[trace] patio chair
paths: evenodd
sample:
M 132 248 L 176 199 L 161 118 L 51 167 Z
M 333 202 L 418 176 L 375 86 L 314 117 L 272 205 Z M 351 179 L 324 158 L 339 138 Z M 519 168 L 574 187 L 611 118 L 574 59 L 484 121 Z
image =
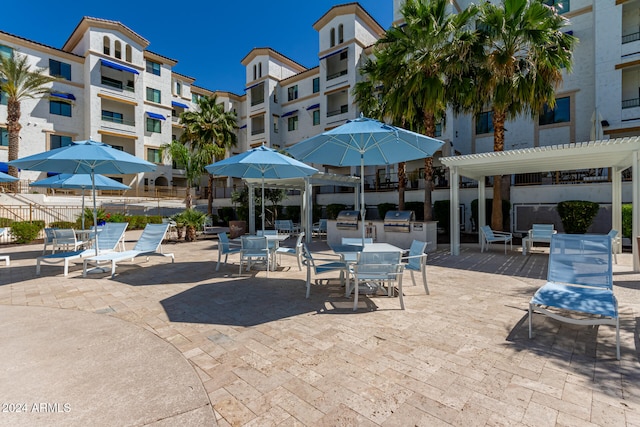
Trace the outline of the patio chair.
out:
M 409 250 L 408 256 L 402 257 L 402 261 L 405 262 L 404 266 L 405 270 L 410 270 L 412 281 L 414 286 L 417 286 L 414 273 L 418 272 L 422 274 L 423 284 L 426 294 L 429 295 L 430 293 L 428 288 L 426 272 L 426 267 L 427 255 L 425 251 L 427 247 L 427 242 L 425 242 L 414 240 Z
M 529 303 L 529 338 L 532 338 L 532 318 L 534 311 L 563 322 L 579 325 L 598 325 L 602 324 L 616 326 L 616 357 L 620 360 L 620 342 L 618 304 L 613 292 L 612 258 L 611 239 L 608 235 L 597 235 L 557 234 L 552 237 L 549 257 L 547 283 L 537 290 Z
M 144 256 L 148 262 L 150 256 L 154 255 L 166 257 L 170 257 L 173 263 L 175 262 L 174 253 L 162 253 L 162 242 L 168 230 L 169 224 L 152 224 L 148 223 L 145 227 L 138 241 L 132 250 L 120 252 L 112 252 L 90 257 L 84 259 L 83 266 L 83 277 L 87 276 L 87 269 L 90 264 L 94 264 L 98 268 L 100 263 L 111 263 L 111 277 L 114 277 L 116 268 L 118 262 L 128 260 L 132 261 L 137 257 Z M 100 238 L 98 238 L 98 243 L 100 242 Z
M 556 234 L 558 232 L 554 228 L 554 224 L 533 224 L 526 237 L 522 238 L 522 254 L 525 255 L 530 252 L 536 242 L 539 243 L 545 243 L 550 244 L 552 235 Z
M 206 235 L 211 234 L 216 234 L 216 229 L 219 229 L 215 226 L 214 226 L 212 217 L 209 215 L 207 215 L 204 220 L 203 225 L 203 229 L 202 233 Z
M 348 264 L 338 258 L 315 258 L 304 241 L 301 248 L 302 252 L 302 263 L 307 267 L 306 282 L 306 298 L 309 298 L 311 286 L 311 275 L 312 269 L 315 275 L 317 275 L 329 272 L 340 271 L 340 281 L 342 286 L 344 286 L 346 273 L 348 273 Z
M 608 233 L 608 235 L 611 239 L 612 245 L 612 251 L 615 264 L 617 264 L 617 253 L 619 249 L 621 246 L 621 239 L 617 230 L 613 229 Z
M 58 250 L 63 250 L 67 251 L 70 250 L 75 251 L 82 247 L 86 242 L 77 239 L 75 229 L 53 229 L 54 236 L 52 246 L 52 253 L 54 253 Z
M 313 224 L 312 227 L 312 235 L 315 235 L 321 238 L 322 238 L 323 234 L 326 238 L 327 234 L 327 219 L 320 219 L 319 222 Z
M 373 238 L 364 238 L 364 242 L 361 237 L 353 238 L 344 237 L 340 240 L 342 245 L 349 245 L 362 246 L 362 244 L 369 244 L 373 243 Z M 357 258 L 357 253 L 353 252 L 355 253 L 343 254 L 343 260 L 349 262 L 356 262 Z
M 269 248 L 267 238 L 263 236 L 241 236 L 241 242 L 240 261 L 239 274 L 242 274 L 242 267 L 246 260 L 247 266 L 246 271 L 249 271 L 253 262 L 261 259 L 265 264 L 268 277 L 271 261 L 271 251 Z
M 54 229 L 52 228 L 45 228 L 44 231 L 44 240 L 43 255 L 45 254 L 48 246 L 52 246 L 53 251 L 53 243 L 55 238 Z
M 402 286 L 402 275 L 404 266 L 401 262 L 401 252 L 359 252 L 357 262 L 350 267 L 350 273 L 353 278 L 352 285 L 348 282 L 346 295 L 348 296 L 353 289 L 354 295 L 354 301 L 353 310 L 357 311 L 358 297 L 361 282 L 368 286 L 373 285 L 376 292 L 386 284 L 388 296 L 393 296 L 394 283 L 397 282 L 398 290 L 398 296 L 400 301 L 401 309 L 405 309 Z
M 278 247 L 275 251 L 276 256 L 280 256 L 284 255 L 296 257 L 300 272 L 302 269 L 301 261 L 302 257 L 302 241 L 304 237 L 305 233 L 301 231 L 297 238 L 296 243 L 294 247 Z
M 291 234 L 298 233 L 300 232 L 300 228 L 294 224 L 292 220 L 275 220 L 275 229 L 276 229 L 278 233 Z
M 219 269 L 222 257 L 224 254 L 224 265 L 228 264 L 227 263 L 228 255 L 242 252 L 241 251 L 241 246 L 237 244 L 230 242 L 226 232 L 222 233 L 218 233 L 218 260 L 216 268 L 216 271 L 219 271 Z
M 493 231 L 490 226 L 486 225 L 480 227 L 481 237 L 481 252 L 484 252 L 485 249 L 488 250 L 491 243 L 498 242 L 503 242 L 505 254 L 507 250 L 507 243 L 511 244 L 510 245 L 510 249 L 513 249 L 512 239 L 513 237 L 511 233 L 498 231 Z
M 128 223 L 106 223 L 98 233 L 98 254 L 102 254 L 116 251 L 123 240 Z M 68 270 L 70 262 L 84 257 L 95 256 L 96 252 L 95 248 L 74 251 L 53 253 L 41 256 L 36 259 L 36 275 L 40 275 L 41 269 L 41 264 L 47 264 L 52 265 L 62 263 L 64 268 L 64 276 L 68 276 Z

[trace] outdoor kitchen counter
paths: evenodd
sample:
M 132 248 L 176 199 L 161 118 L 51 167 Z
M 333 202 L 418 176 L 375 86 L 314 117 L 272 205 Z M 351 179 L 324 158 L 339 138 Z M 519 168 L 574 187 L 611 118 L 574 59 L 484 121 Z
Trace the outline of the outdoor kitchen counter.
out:
M 413 240 L 418 240 L 428 242 L 427 248 L 426 252 L 432 252 L 436 250 L 437 244 L 437 221 L 425 222 L 411 222 L 410 232 L 385 231 L 383 220 L 368 220 L 364 222 L 366 228 L 365 233 L 366 237 L 372 237 L 375 242 L 388 243 L 403 248 L 409 248 Z M 338 229 L 336 220 L 327 220 L 327 242 L 329 246 L 341 244 L 342 237 L 362 238 L 362 222 L 359 220 L 357 229 Z

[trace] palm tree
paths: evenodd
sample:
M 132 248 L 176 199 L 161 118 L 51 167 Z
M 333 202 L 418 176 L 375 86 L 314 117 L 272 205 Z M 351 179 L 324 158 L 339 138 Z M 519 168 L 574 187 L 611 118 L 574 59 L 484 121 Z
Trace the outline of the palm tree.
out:
M 209 161 L 205 165 L 210 164 L 224 157 L 227 149 L 237 144 L 237 136 L 235 132 L 237 128 L 235 112 L 230 111 L 224 112 L 224 105 L 217 102 L 217 95 L 212 96 L 203 97 L 198 100 L 199 111 L 187 111 L 181 114 L 180 121 L 185 127 L 185 131 L 181 137 L 181 142 L 191 142 L 195 150 L 203 150 L 210 155 Z M 214 176 L 209 173 L 208 214 L 212 214 Z
M 449 13 L 448 7 L 451 3 L 447 0 L 407 0 L 400 11 L 406 20 L 404 25 L 391 27 L 376 44 L 374 65 L 365 68 L 365 72 L 374 69 L 369 78 L 379 82 L 376 87 L 381 88 L 381 96 L 384 100 L 381 104 L 382 116 L 390 117 L 394 123 L 434 138 L 437 123 L 445 117 L 446 109 L 450 99 L 460 96 L 451 92 L 451 88 L 459 89 L 452 81 L 458 81 L 464 70 L 465 59 L 471 54 L 474 43 L 474 32 L 466 29 L 477 10 L 473 6 L 457 14 Z M 433 216 L 432 208 L 433 170 L 431 157 L 425 159 L 425 183 L 424 216 L 425 221 L 431 220 Z M 400 176 L 404 174 L 401 165 L 399 169 L 399 181 L 404 181 Z
M 521 114 L 529 114 L 533 118 L 540 112 L 546 103 L 552 109 L 555 104 L 555 90 L 562 81 L 562 69 L 570 72 L 572 63 L 572 49 L 576 39 L 562 30 L 569 22 L 552 8 L 545 5 L 540 0 L 503 0 L 502 4 L 496 5 L 487 2 L 480 9 L 478 30 L 479 34 L 479 42 L 482 50 L 473 72 L 477 83 L 476 88 L 476 111 L 480 112 L 483 105 L 490 105 L 493 117 L 494 139 L 494 151 L 504 151 L 505 121 L 514 119 Z M 494 177 L 491 227 L 496 230 L 503 230 L 502 203 L 502 181 L 499 175 Z
M 56 78 L 46 74 L 46 69 L 38 68 L 32 69 L 28 62 L 28 56 L 16 54 L 12 56 L 0 55 L 0 91 L 8 97 L 7 108 L 8 155 L 9 162 L 19 157 L 19 143 L 21 126 L 20 122 L 22 101 L 35 98 L 50 93 L 49 84 L 57 80 Z M 13 166 L 9 166 L 8 172 L 11 176 L 18 177 L 18 169 Z M 12 185 L 12 191 L 17 191 L 19 182 L 15 181 Z

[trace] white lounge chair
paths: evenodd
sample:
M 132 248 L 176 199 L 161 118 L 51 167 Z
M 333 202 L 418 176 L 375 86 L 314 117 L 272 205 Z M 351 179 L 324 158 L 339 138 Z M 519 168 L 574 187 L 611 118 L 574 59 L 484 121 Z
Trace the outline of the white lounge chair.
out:
M 98 234 L 98 254 L 102 254 L 115 251 L 123 240 L 128 223 L 106 223 Z M 36 259 L 36 275 L 40 275 L 41 269 L 41 264 L 58 264 L 62 263 L 64 266 L 64 276 L 68 276 L 68 270 L 70 262 L 84 257 L 95 256 L 96 252 L 95 248 L 89 248 L 89 249 L 66 252 L 61 252 L 53 253 L 41 256 Z
M 618 304 L 613 292 L 611 237 L 607 235 L 597 235 L 557 234 L 552 236 L 549 259 L 547 283 L 537 290 L 529 304 L 529 338 L 532 338 L 532 316 L 535 311 L 563 322 L 580 325 L 596 325 L 603 324 L 616 326 L 616 357 L 620 360 L 620 342 Z M 572 313 L 567 315 L 563 310 Z
M 503 242 L 505 254 L 507 250 L 507 243 L 511 244 L 510 245 L 510 249 L 513 250 L 512 241 L 513 237 L 511 233 L 498 231 L 493 231 L 490 226 L 486 225 L 480 227 L 481 237 L 481 252 L 488 250 L 491 243 L 498 242 Z
M 173 253 L 163 253 L 161 245 L 170 224 L 147 224 L 134 248 L 131 250 L 101 254 L 84 259 L 83 266 L 83 277 L 87 276 L 87 269 L 90 264 L 97 266 L 102 263 L 111 263 L 111 276 L 115 276 L 116 264 L 121 261 L 129 260 L 133 261 L 135 257 L 144 256 L 148 260 L 150 256 L 159 256 L 170 257 L 173 263 L 175 260 Z

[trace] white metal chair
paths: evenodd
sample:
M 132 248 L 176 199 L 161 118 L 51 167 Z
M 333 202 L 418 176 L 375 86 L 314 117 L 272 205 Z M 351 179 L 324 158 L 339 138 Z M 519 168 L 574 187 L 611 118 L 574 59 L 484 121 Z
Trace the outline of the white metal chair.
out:
M 52 246 L 53 251 L 53 243 L 55 238 L 54 229 L 52 228 L 45 228 L 44 231 L 44 240 L 43 255 L 45 254 L 48 246 Z
M 216 268 L 216 271 L 218 271 L 221 263 L 222 256 L 224 255 L 224 265 L 226 265 L 229 254 L 241 253 L 241 246 L 230 242 L 228 237 L 226 233 L 218 233 L 218 260 Z
M 427 255 L 425 252 L 427 246 L 427 242 L 425 242 L 414 240 L 409 250 L 408 256 L 402 258 L 402 261 L 405 261 L 404 268 L 410 271 L 413 284 L 416 287 L 416 281 L 414 275 L 415 271 L 422 274 L 423 284 L 426 294 L 430 294 L 427 283 L 426 268 Z
M 301 232 L 297 238 L 295 247 L 291 248 L 292 247 L 278 247 L 275 251 L 276 256 L 280 256 L 285 255 L 292 256 L 296 257 L 300 272 L 302 269 L 301 261 L 302 257 L 302 241 L 304 237 L 305 233 Z
M 341 240 L 342 245 L 349 245 L 362 246 L 363 244 L 369 244 L 373 243 L 373 238 L 364 238 L 364 240 L 361 238 L 353 238 L 343 237 Z M 350 254 L 343 254 L 343 260 L 349 262 L 356 262 L 357 258 L 357 253 L 355 252 Z
M 240 260 L 239 273 L 241 274 L 243 265 L 246 260 L 247 266 L 246 270 L 249 271 L 253 262 L 257 260 L 263 260 L 266 266 L 267 274 L 268 276 L 271 262 L 271 252 L 268 246 L 267 238 L 263 236 L 241 236 L 241 243 Z
M 481 237 L 481 252 L 488 250 L 491 243 L 498 242 L 503 242 L 505 254 L 507 250 L 507 243 L 509 243 L 511 250 L 513 249 L 512 242 L 513 237 L 511 233 L 498 231 L 493 231 L 490 226 L 486 225 L 480 227 Z
M 301 248 L 302 252 L 303 264 L 307 267 L 306 282 L 306 298 L 309 298 L 310 294 L 311 280 L 311 275 L 312 269 L 315 275 L 331 272 L 339 271 L 341 284 L 344 286 L 344 282 L 345 276 L 348 272 L 348 264 L 336 258 L 331 259 L 329 258 L 315 258 L 304 241 Z
M 327 232 L 327 219 L 320 219 L 319 222 L 313 224 L 312 227 L 312 234 L 322 238 L 323 234 L 326 238 Z
M 361 282 L 368 284 L 372 284 L 376 286 L 376 290 L 386 284 L 388 291 L 388 296 L 392 296 L 394 285 L 397 281 L 399 299 L 402 311 L 405 309 L 402 286 L 402 275 L 404 266 L 401 262 L 401 252 L 359 252 L 357 262 L 351 265 L 350 270 L 354 280 L 347 284 L 347 297 L 352 290 L 354 293 L 354 300 L 353 311 L 357 310 L 359 287 Z

